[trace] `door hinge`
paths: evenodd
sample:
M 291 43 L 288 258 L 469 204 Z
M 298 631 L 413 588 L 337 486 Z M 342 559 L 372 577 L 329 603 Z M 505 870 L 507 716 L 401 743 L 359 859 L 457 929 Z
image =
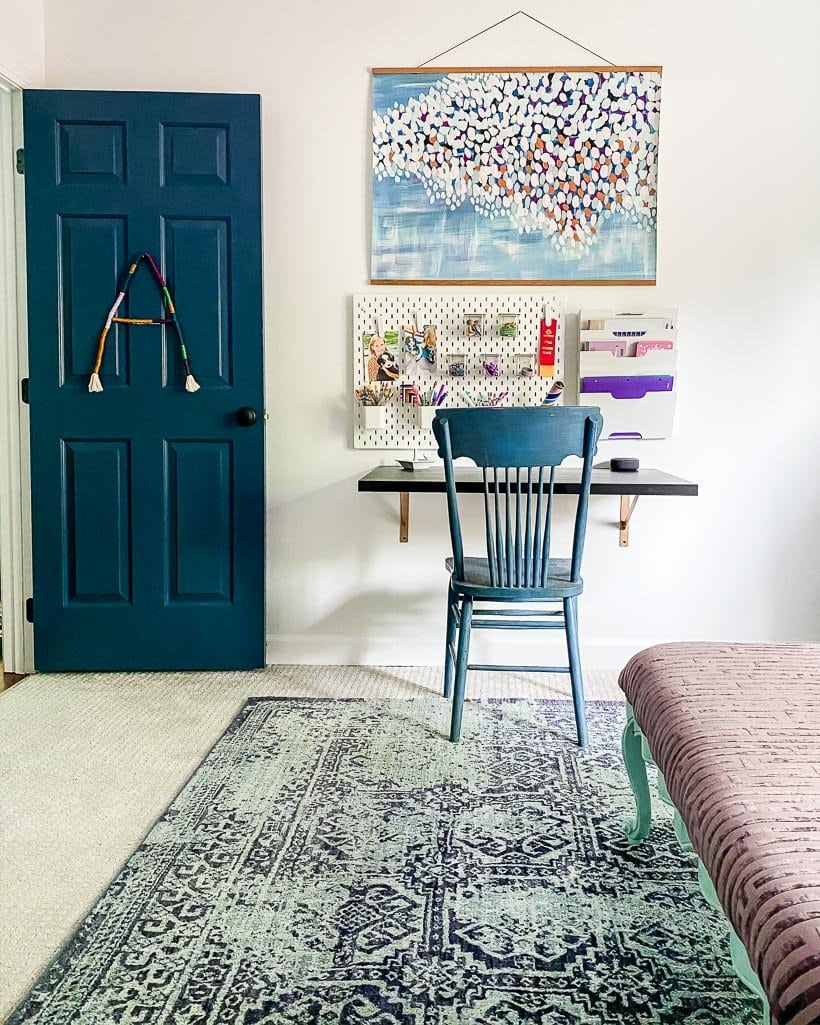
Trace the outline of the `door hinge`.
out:
M 29 624 L 34 622 L 34 599 L 30 597 L 26 599 L 25 606 L 25 612 L 26 620 Z
M 16 151 L 16 156 L 15 165 L 17 173 L 23 175 L 25 172 L 25 166 L 24 149 L 19 147 Z
M 25 404 L 29 404 L 29 378 L 25 378 L 21 379 L 21 401 Z

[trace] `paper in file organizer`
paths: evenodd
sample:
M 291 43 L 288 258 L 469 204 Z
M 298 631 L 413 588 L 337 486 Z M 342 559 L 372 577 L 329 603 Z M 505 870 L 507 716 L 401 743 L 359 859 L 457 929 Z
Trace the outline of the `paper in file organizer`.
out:
M 674 349 L 674 342 L 665 340 L 663 341 L 637 341 L 635 347 L 635 356 L 640 357 L 645 355 L 649 352 L 658 351 L 665 351 Z
M 617 313 L 609 309 L 580 311 L 579 399 L 583 404 L 598 405 L 604 418 L 603 438 L 655 439 L 669 437 L 672 430 L 676 400 L 677 346 L 677 311 L 672 309 L 652 310 L 642 313 Z
M 631 316 L 627 317 L 606 318 L 603 323 L 603 330 L 618 338 L 662 338 L 665 334 L 673 329 L 669 319 Z
M 587 342 L 588 351 L 597 351 L 608 352 L 617 357 L 622 357 L 627 355 L 627 341 L 622 339 L 616 340 L 608 340 L 594 339 Z
M 662 337 L 677 328 L 678 311 L 674 309 L 665 309 L 651 310 L 640 313 L 616 313 L 610 309 L 589 309 L 580 311 L 581 329 L 605 331 L 617 337 L 632 334 L 638 337 L 649 332 L 656 332 Z

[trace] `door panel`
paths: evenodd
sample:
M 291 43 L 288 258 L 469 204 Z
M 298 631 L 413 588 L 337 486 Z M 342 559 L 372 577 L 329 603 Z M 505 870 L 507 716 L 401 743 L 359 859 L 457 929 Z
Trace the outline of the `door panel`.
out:
M 109 293 L 113 296 L 120 271 L 127 261 L 127 221 L 125 217 L 59 217 L 59 248 L 58 255 L 60 300 L 58 305 L 63 385 L 68 382 L 73 388 L 86 386 L 88 379 L 88 339 L 99 334 L 100 312 L 88 303 L 87 296 Z M 111 387 L 127 385 L 127 325 L 113 324 L 107 342 L 111 349 L 107 363 L 106 385 Z M 126 305 L 121 315 L 128 316 Z
M 230 441 L 210 441 L 204 442 L 176 441 L 167 444 L 167 502 L 168 602 L 200 602 L 229 604 L 232 598 L 232 545 L 231 512 L 233 504 L 232 455 Z M 208 510 L 208 516 L 202 515 L 203 510 Z
M 58 184 L 125 183 L 125 123 L 78 122 L 57 121 L 58 143 Z
M 260 140 L 258 96 L 30 91 L 24 95 L 30 366 L 35 663 L 40 670 L 246 668 L 264 664 L 264 498 L 263 477 Z M 146 250 L 157 259 L 172 294 L 199 391 L 188 394 L 176 334 L 170 327 L 112 324 L 101 369 L 102 393 L 86 391 L 100 332 L 130 259 Z M 135 275 L 119 316 L 157 318 L 165 316 L 159 291 L 145 262 Z M 255 426 L 240 428 L 233 413 L 245 405 L 260 413 Z
M 164 264 L 175 283 L 174 300 L 178 308 L 186 310 L 185 335 L 196 340 L 197 357 L 196 376 L 198 383 L 212 387 L 231 387 L 230 330 L 231 290 L 229 258 L 230 223 L 220 219 L 164 218 L 163 223 L 163 248 Z M 174 333 L 165 331 L 166 385 L 173 388 L 184 382 L 184 374 L 179 360 Z M 198 301 L 203 292 L 214 299 L 206 305 Z
M 229 125 L 162 124 L 163 185 L 229 185 L 228 141 Z
M 130 444 L 126 441 L 98 441 L 68 440 L 63 443 L 64 461 L 64 528 L 63 541 L 66 563 L 64 576 L 67 587 L 66 604 L 131 604 L 131 545 Z

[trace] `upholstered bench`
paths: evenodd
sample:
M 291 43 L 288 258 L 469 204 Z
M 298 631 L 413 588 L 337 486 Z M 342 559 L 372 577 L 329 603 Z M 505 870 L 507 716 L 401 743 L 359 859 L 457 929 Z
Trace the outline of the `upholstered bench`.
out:
M 684 644 L 659 645 L 637 654 L 622 671 L 619 681 L 628 701 L 623 753 L 637 805 L 637 818 L 626 827 L 629 840 L 638 844 L 649 833 L 651 809 L 645 762 L 651 760 L 658 767 L 660 795 L 675 807 L 675 829 L 685 847 L 693 849 L 698 859 L 698 876 L 705 898 L 729 918 L 732 961 L 742 980 L 764 1000 L 764 1021 L 785 1025 L 820 1024 L 820 645 Z

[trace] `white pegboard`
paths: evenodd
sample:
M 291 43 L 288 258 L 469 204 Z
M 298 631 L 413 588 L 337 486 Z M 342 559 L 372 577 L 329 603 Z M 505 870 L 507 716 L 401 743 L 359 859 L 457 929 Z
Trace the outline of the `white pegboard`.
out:
M 421 389 L 435 381 L 447 384 L 448 396 L 443 407 L 468 406 L 463 392 L 510 391 L 506 405 L 537 405 L 541 403 L 553 379 L 564 380 L 564 331 L 563 301 L 557 295 L 538 293 L 437 292 L 415 293 L 403 291 L 359 293 L 353 296 L 353 389 L 362 388 L 366 381 L 365 361 L 363 357 L 362 336 L 366 333 L 399 331 L 408 323 L 435 324 L 437 333 L 437 371 L 433 376 L 402 367 L 402 375 L 387 406 L 386 428 L 365 430 L 361 408 L 352 397 L 354 447 L 378 450 L 410 450 L 435 448 L 432 431 L 415 426 L 413 406 L 401 404 L 399 393 L 400 383 L 417 383 Z M 548 314 L 557 320 L 555 378 L 538 377 L 537 364 L 541 317 L 546 303 Z M 480 339 L 466 338 L 465 317 L 471 313 L 483 313 L 485 318 L 485 335 Z M 518 314 L 518 332 L 514 338 L 500 336 L 498 324 L 499 315 L 513 312 Z M 467 366 L 465 378 L 447 377 L 448 356 L 455 353 L 465 353 Z M 534 377 L 517 377 L 515 356 L 528 353 L 533 357 Z M 482 368 L 482 354 L 497 354 L 500 358 L 500 372 L 497 378 L 486 377 Z

